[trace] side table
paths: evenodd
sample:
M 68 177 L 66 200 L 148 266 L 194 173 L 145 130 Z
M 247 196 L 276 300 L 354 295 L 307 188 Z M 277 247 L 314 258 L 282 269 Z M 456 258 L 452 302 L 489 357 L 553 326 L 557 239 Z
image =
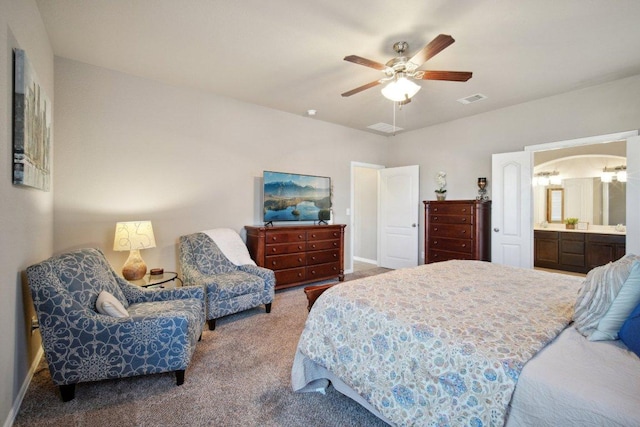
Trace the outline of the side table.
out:
M 162 274 L 152 275 L 147 273 L 142 279 L 131 281 L 129 282 L 141 287 L 148 288 L 173 288 L 177 286 L 175 282 L 177 279 L 180 283 L 180 286 L 182 286 L 182 280 L 177 276 L 179 275 L 175 272 L 166 271 Z

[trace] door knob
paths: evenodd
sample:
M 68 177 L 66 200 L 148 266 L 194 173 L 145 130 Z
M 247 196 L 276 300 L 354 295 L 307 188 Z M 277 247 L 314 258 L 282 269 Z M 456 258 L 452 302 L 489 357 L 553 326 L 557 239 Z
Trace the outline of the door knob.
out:
M 495 232 L 499 232 L 500 231 L 499 228 L 494 228 L 493 231 Z
M 412 225 L 412 227 L 416 228 L 414 227 L 418 226 L 414 223 Z

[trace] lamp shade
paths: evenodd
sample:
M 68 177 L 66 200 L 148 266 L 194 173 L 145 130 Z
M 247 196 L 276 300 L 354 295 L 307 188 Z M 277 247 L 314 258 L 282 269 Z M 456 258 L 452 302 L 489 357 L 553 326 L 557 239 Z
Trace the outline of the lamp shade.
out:
M 397 102 L 405 101 L 408 97 L 410 99 L 422 88 L 419 85 L 409 80 L 405 77 L 401 77 L 387 84 L 381 91 L 386 98 L 391 100 Z
M 113 251 L 124 251 L 146 249 L 156 247 L 156 244 L 151 221 L 133 221 L 129 222 L 118 222 L 116 226 Z

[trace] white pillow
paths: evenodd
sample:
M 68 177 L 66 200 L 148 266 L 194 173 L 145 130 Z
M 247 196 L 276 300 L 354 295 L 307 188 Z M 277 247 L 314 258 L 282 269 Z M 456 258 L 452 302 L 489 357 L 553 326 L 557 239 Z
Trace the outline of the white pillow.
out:
M 99 313 L 113 317 L 121 318 L 125 317 L 129 317 L 129 313 L 124 307 L 118 299 L 108 292 L 102 290 L 97 299 L 96 304 L 96 308 Z
M 616 298 L 630 274 L 632 266 L 635 260 L 640 258 L 631 254 L 629 254 L 614 262 L 592 269 L 588 274 L 578 294 L 574 309 L 575 309 L 573 318 L 575 327 L 584 337 L 589 337 L 596 329 L 600 321 L 605 315 Z
M 599 322 L 597 328 L 588 338 L 591 341 L 610 340 L 614 340 L 618 339 L 618 332 L 635 307 L 640 303 L 640 261 L 635 261 L 633 265 L 629 276 L 625 282 L 603 318 Z

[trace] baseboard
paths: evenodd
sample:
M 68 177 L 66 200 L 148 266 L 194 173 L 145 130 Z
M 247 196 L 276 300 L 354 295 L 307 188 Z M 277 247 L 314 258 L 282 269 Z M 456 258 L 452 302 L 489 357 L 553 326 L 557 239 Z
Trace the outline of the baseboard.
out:
M 364 262 L 365 263 L 372 264 L 377 266 L 379 261 L 375 260 L 364 258 L 353 256 L 354 261 Z
M 6 421 L 5 419 L 4 427 L 10 427 L 13 425 L 18 413 L 23 400 L 37 368 L 44 354 L 42 346 L 40 346 L 35 358 L 27 374 L 16 398 L 8 415 Z

